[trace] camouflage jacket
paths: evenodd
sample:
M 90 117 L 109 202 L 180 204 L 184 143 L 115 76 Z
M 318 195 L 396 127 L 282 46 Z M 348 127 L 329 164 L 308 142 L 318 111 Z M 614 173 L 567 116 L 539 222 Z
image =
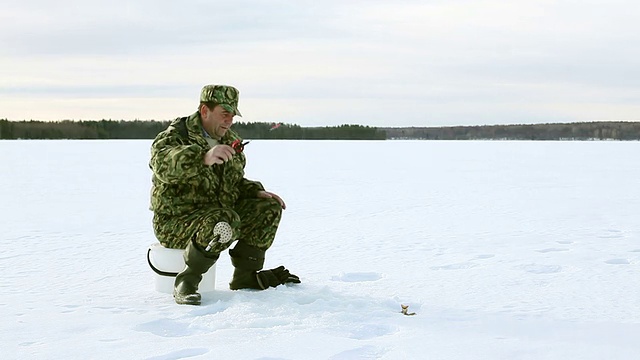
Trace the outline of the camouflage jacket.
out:
M 255 198 L 258 191 L 265 189 L 260 182 L 248 180 L 244 176 L 246 161 L 244 153 L 236 153 L 231 160 L 223 164 L 208 166 L 204 164 L 203 157 L 210 147 L 204 136 L 199 113 L 197 112 L 186 118 L 179 118 L 173 121 L 167 129 L 158 134 L 152 144 L 150 166 L 153 172 L 150 209 L 159 214 L 182 215 L 204 207 L 233 208 L 237 200 L 244 198 Z M 219 143 L 229 145 L 240 136 L 229 129 Z

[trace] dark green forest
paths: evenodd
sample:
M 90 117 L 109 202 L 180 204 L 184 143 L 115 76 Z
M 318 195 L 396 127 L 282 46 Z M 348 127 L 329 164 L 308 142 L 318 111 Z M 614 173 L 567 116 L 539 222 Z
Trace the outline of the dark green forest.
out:
M 381 128 L 358 125 L 344 125 L 328 127 L 303 127 L 293 124 L 283 124 L 274 129 L 272 123 L 250 122 L 238 122 L 232 126 L 244 139 L 279 139 L 324 140 L 328 139 L 347 140 L 419 139 L 426 140 L 640 140 L 640 122 L 606 122 L 553 123 L 544 124 L 432 127 L 387 127 Z M 152 139 L 169 125 L 170 121 L 135 121 L 113 120 L 85 121 L 59 121 L 55 122 L 37 121 L 10 121 L 6 119 L 0 119 L 0 139 Z
M 89 121 L 61 121 L 55 122 L 33 121 L 9 121 L 5 119 L 0 119 L 0 139 L 153 139 L 160 132 L 167 128 L 171 121 L 119 121 L 111 120 Z M 273 130 L 273 124 L 267 123 L 240 123 L 233 124 L 233 129 L 246 139 L 332 139 L 355 140 L 382 140 L 386 139 L 385 133 L 374 127 L 355 125 L 344 125 L 332 127 L 302 127 L 297 125 L 283 124 Z
M 544 124 L 516 125 L 457 126 L 453 127 L 423 127 L 401 128 L 381 128 L 386 134 L 388 139 L 413 139 L 436 140 L 481 140 L 485 139 L 500 140 L 640 140 L 640 122 L 616 122 L 602 121 L 600 122 L 554 123 Z

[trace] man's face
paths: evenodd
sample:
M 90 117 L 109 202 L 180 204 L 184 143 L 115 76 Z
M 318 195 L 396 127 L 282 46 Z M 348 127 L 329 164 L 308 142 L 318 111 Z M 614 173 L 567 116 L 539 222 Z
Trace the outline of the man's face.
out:
M 201 105 L 201 113 L 202 123 L 204 128 L 210 136 L 219 140 L 223 137 L 232 125 L 234 114 L 225 110 L 221 105 L 216 105 L 214 109 L 210 109 L 205 105 Z

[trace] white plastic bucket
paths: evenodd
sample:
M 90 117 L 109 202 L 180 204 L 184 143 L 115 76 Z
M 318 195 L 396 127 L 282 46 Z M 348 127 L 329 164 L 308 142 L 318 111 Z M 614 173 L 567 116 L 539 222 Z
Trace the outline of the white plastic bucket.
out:
M 160 243 L 154 243 L 148 249 L 148 260 L 151 266 L 162 272 L 169 273 L 178 273 L 184 269 L 185 265 L 183 255 L 185 250 L 179 249 L 164 248 Z M 164 293 L 173 294 L 175 275 L 169 276 L 158 274 L 154 269 L 155 283 L 155 289 L 160 292 Z M 214 264 L 203 276 L 198 288 L 199 292 L 215 291 L 216 273 L 216 264 Z

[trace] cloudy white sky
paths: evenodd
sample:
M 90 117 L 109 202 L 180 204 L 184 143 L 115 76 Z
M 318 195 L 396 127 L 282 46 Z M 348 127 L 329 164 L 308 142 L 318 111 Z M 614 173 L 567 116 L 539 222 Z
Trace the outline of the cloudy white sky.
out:
M 377 126 L 435 126 L 561 122 L 605 120 L 640 120 L 640 2 L 633 0 L 562 0 L 466 1 L 288 0 L 180 1 L 168 0 L 3 0 L 0 6 L 0 118 L 52 120 L 73 119 L 146 119 L 167 120 L 194 112 L 201 86 L 210 83 L 234 84 L 241 91 L 240 108 L 244 117 L 237 120 L 293 123 L 308 127 L 349 123 Z

